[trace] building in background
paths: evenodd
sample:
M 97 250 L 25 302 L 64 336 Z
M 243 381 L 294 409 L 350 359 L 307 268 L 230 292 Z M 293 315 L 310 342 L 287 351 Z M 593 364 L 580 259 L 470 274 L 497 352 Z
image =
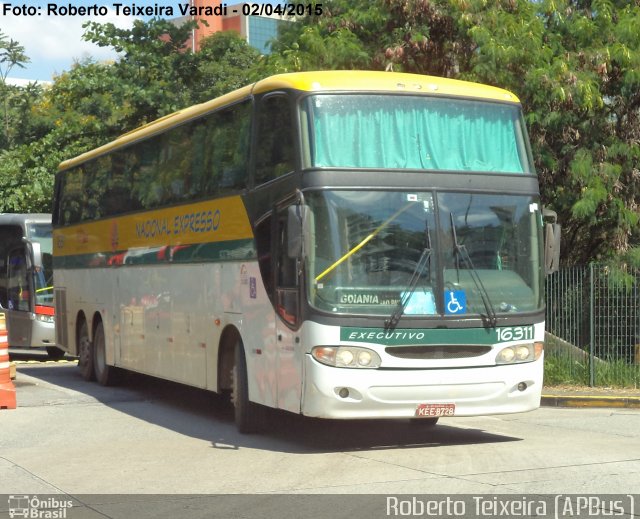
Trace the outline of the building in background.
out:
M 261 13 L 253 14 L 257 6 L 250 3 L 245 3 L 230 5 L 219 0 L 190 0 L 191 9 L 199 14 L 177 18 L 172 21 L 176 24 L 180 24 L 190 20 L 195 20 L 199 22 L 198 27 L 192 31 L 192 36 L 188 46 L 195 52 L 199 51 L 201 40 L 219 31 L 234 31 L 238 33 L 252 46 L 264 54 L 270 54 L 270 41 L 277 37 L 279 24 L 291 22 L 293 18 L 272 13 L 269 7 L 263 9 Z M 206 21 L 206 25 L 200 22 L 202 20 Z

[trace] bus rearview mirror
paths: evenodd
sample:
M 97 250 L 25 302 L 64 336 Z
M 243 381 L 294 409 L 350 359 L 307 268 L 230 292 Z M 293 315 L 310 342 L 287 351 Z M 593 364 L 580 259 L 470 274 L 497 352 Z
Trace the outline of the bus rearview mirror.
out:
M 557 271 L 559 267 L 560 257 L 561 231 L 561 226 L 556 223 L 547 223 L 545 226 L 545 240 L 544 247 L 545 255 L 544 259 L 545 263 L 545 273 L 548 275 Z

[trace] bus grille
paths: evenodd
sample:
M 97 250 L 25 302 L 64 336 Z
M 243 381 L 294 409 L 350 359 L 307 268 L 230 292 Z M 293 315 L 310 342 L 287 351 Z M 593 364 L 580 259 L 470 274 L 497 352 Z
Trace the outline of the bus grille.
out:
M 387 347 L 385 352 L 394 357 L 406 359 L 423 359 L 427 360 L 434 359 L 455 359 L 476 357 L 481 356 L 491 351 L 492 347 L 483 345 L 421 345 L 417 346 Z

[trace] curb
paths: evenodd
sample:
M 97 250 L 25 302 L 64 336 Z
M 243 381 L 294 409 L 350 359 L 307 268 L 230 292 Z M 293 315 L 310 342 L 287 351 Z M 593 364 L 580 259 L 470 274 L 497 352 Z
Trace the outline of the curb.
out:
M 541 406 L 550 407 L 592 408 L 635 408 L 640 409 L 640 396 L 610 396 L 564 395 L 545 395 L 543 394 L 541 398 Z

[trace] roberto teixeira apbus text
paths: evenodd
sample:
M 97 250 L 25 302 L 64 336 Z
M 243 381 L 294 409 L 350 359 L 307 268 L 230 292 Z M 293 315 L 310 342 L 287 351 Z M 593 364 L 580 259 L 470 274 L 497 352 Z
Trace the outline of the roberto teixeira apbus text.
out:
M 631 495 L 608 496 L 604 497 L 594 496 L 552 495 L 532 497 L 520 496 L 471 496 L 453 497 L 449 496 L 436 499 L 424 499 L 417 497 L 386 497 L 386 515 L 392 517 L 463 517 L 467 518 L 498 517 L 536 517 L 557 519 L 567 517 L 635 517 L 635 497 Z

